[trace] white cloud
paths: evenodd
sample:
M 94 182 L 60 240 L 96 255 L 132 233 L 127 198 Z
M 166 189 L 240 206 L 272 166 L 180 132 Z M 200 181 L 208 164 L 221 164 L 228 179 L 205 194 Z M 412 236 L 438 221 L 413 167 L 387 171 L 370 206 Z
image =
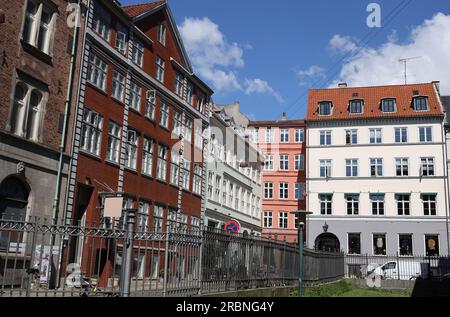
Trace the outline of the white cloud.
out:
M 377 48 L 358 48 L 357 44 L 349 38 L 336 35 L 330 41 L 331 48 L 336 49 L 342 53 L 354 52 L 354 56 L 345 61 L 338 77 L 331 87 L 335 87 L 338 82 L 346 82 L 353 86 L 369 85 L 398 84 L 404 83 L 404 66 L 398 59 L 421 56 L 420 59 L 413 60 L 408 63 L 408 83 L 422 82 L 441 81 L 441 93 L 450 95 L 450 70 L 448 66 L 450 59 L 450 36 L 446 36 L 450 31 L 450 15 L 439 13 L 429 20 L 425 20 L 423 24 L 412 30 L 406 43 L 397 43 L 396 33 L 391 33 L 386 43 Z
M 319 66 L 315 65 L 312 66 L 305 70 L 299 70 L 297 71 L 297 75 L 300 77 L 308 77 L 312 78 L 317 77 L 323 77 L 324 75 L 325 69 Z
M 245 50 L 253 49 L 250 43 L 241 44 L 229 42 L 219 28 L 219 26 L 206 17 L 200 18 L 187 17 L 179 27 L 182 38 L 196 72 L 204 79 L 212 84 L 216 92 L 243 91 L 247 94 L 260 93 L 265 93 L 271 95 L 279 101 L 283 99 L 266 81 L 259 79 L 246 80 L 242 85 L 238 77 L 238 70 L 243 68 L 245 64 L 243 56 Z
M 281 95 L 272 88 L 267 81 L 260 79 L 246 79 L 244 84 L 245 90 L 244 90 L 247 95 L 254 94 L 252 93 L 264 94 L 268 94 L 274 97 L 279 103 L 283 103 L 285 101 L 284 100 Z

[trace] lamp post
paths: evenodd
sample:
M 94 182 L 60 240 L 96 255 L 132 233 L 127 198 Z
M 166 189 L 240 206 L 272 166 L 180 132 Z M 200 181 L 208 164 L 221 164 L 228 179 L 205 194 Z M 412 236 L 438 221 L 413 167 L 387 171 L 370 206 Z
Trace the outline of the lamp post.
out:
M 303 215 L 307 216 L 313 214 L 312 212 L 304 211 L 294 211 L 296 212 L 291 212 L 291 214 L 298 215 L 299 225 L 298 231 L 299 237 L 298 235 L 299 247 L 299 268 L 298 289 L 298 297 L 303 297 L 304 269 L 304 239 L 303 239 L 305 223 L 301 222 L 300 221 L 300 216 Z

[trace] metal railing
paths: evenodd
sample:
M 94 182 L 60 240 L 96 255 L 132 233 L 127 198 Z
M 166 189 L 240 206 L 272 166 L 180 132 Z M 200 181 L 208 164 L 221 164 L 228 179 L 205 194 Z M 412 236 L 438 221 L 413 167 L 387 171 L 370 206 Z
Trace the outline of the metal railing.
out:
M 411 256 L 389 255 L 384 256 L 366 255 L 357 255 L 345 254 L 345 276 L 349 278 L 364 279 L 373 273 L 379 276 L 383 279 L 390 280 L 415 280 L 419 278 L 424 279 L 441 279 L 450 273 L 450 258 L 441 256 L 421 256 L 417 255 Z
M 135 296 L 140 297 L 187 296 L 228 291 L 297 284 L 298 278 L 298 246 L 252 236 L 230 235 L 221 231 L 183 229 L 177 232 L 168 223 L 164 232 L 137 232 L 133 217 L 128 217 L 126 226 L 103 225 L 79 226 L 51 225 L 44 219 L 33 219 L 29 221 L 0 220 L 0 297 L 10 297 Z M 344 255 L 323 253 L 305 249 L 305 282 L 314 282 L 344 277 Z

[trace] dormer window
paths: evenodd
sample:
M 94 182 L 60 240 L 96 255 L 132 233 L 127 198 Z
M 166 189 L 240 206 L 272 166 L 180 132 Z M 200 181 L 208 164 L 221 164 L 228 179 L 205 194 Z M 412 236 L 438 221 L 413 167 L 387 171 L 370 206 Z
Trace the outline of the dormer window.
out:
M 414 97 L 413 102 L 413 106 L 415 111 L 427 111 L 428 109 L 428 97 L 420 96 L 418 97 Z
M 319 105 L 319 116 L 329 116 L 331 115 L 332 107 L 332 103 L 330 102 L 320 102 Z
M 396 99 L 391 98 L 389 99 L 383 99 L 381 102 L 381 108 L 383 113 L 392 113 L 396 112 Z
M 363 101 L 361 100 L 351 100 L 349 106 L 349 110 L 351 114 L 359 114 L 363 112 Z

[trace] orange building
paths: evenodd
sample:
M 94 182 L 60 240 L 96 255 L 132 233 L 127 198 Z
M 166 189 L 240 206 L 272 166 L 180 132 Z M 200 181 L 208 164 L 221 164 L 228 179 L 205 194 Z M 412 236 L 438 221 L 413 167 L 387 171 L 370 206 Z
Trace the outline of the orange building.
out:
M 306 184 L 306 173 L 305 156 L 306 152 L 305 125 L 304 120 L 287 120 L 284 113 L 281 121 L 256 121 L 248 123 L 251 131 L 253 140 L 265 155 L 265 165 L 263 173 L 263 194 L 262 233 L 263 237 L 290 242 L 298 242 L 298 217 L 290 212 L 305 210 L 306 204 L 305 190 Z

